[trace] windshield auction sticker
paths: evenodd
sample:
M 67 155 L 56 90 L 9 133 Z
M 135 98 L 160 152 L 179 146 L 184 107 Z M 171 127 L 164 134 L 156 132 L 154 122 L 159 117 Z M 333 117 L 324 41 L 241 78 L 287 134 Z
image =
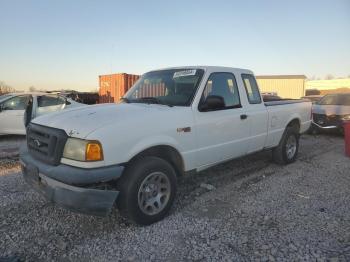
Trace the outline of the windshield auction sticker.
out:
M 194 69 L 190 69 L 192 70 L 188 70 L 178 71 L 174 73 L 173 78 L 175 78 L 187 76 L 191 76 L 196 74 L 196 70 Z

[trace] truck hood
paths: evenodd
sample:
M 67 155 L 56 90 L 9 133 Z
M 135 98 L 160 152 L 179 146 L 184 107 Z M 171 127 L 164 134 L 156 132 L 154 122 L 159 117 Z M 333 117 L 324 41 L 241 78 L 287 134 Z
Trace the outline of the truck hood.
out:
M 151 116 L 155 116 L 160 113 L 175 109 L 175 107 L 171 108 L 163 105 L 143 104 L 134 103 L 132 104 L 103 104 L 69 109 L 53 113 L 39 117 L 32 120 L 32 123 L 65 130 L 66 133 L 70 136 L 81 138 L 85 138 L 92 132 L 100 128 L 118 121 L 119 122 L 127 120 L 130 121 L 136 121 L 144 119 L 145 115 Z
M 319 114 L 330 115 L 337 115 L 341 116 L 345 115 L 350 114 L 350 106 L 332 105 L 319 105 L 315 104 L 314 106 L 313 104 L 313 113 Z

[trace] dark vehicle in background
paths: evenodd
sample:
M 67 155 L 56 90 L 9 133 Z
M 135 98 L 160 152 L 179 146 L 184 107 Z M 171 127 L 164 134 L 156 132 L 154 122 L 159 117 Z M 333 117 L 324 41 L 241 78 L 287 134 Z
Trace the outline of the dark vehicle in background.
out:
M 314 104 L 321 100 L 321 98 L 324 96 L 322 95 L 309 95 L 301 97 L 301 99 L 306 99 L 310 101 Z
M 277 101 L 279 101 L 283 99 L 279 96 L 274 94 L 262 94 L 264 102 Z
M 341 94 L 330 94 L 325 96 L 319 101 L 313 105 L 312 110 L 313 114 L 312 121 L 311 133 L 317 132 L 321 130 L 335 130 L 339 131 L 343 134 L 343 127 L 344 121 L 350 121 L 350 93 L 345 93 Z
M 69 98 L 76 102 L 89 105 L 98 104 L 99 102 L 99 94 L 96 92 L 80 92 L 73 90 L 54 90 L 52 91 L 47 91 L 47 93 L 56 94 Z
M 99 96 L 98 93 L 92 92 L 79 92 L 74 91 L 61 94 L 77 102 L 90 105 L 94 104 L 98 104 L 99 100 Z

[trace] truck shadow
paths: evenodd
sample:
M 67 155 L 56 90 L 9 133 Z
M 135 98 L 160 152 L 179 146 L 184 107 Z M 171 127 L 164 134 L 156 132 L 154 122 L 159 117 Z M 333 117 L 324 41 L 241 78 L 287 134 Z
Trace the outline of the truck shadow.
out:
M 256 175 L 257 171 L 265 169 L 272 164 L 271 151 L 265 151 L 263 152 L 255 153 L 250 155 L 229 161 L 195 174 L 184 176 L 179 179 L 179 183 L 177 197 L 175 203 L 175 207 L 172 212 L 177 212 L 185 208 L 193 202 L 197 198 L 211 190 L 210 187 L 216 188 L 242 180 L 247 180 L 256 183 L 263 178 Z M 264 172 L 264 176 L 272 175 L 275 172 Z
M 257 183 L 264 178 L 276 174 L 283 170 L 283 166 L 279 166 L 272 161 L 272 154 L 271 150 L 267 150 L 249 155 L 223 163 L 219 165 L 198 173 L 184 176 L 179 179 L 178 192 L 174 207 L 171 212 L 174 213 L 184 209 L 189 205 L 197 198 L 209 191 L 205 185 L 208 184 L 214 188 L 219 188 L 228 184 L 244 181 L 245 186 L 252 184 Z M 343 139 L 343 135 L 338 132 L 330 132 L 330 133 L 314 135 L 302 135 L 300 142 L 299 155 L 296 161 L 300 161 L 308 163 L 312 162 L 312 159 L 339 147 L 339 143 L 333 143 L 342 139 Z M 321 146 L 320 144 L 320 139 L 324 142 Z

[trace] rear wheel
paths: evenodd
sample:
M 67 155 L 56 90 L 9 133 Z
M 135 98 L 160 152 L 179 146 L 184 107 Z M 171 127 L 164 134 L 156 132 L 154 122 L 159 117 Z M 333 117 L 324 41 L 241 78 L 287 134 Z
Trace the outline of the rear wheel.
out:
M 307 133 L 311 135 L 315 135 L 319 134 L 319 129 L 316 125 L 312 124 L 311 125 L 309 129 L 308 129 Z
M 297 126 L 293 126 L 291 127 L 287 127 L 278 146 L 273 150 L 273 159 L 275 163 L 286 165 L 284 164 L 289 164 L 295 161 L 298 153 L 299 145 L 299 130 Z
M 176 174 L 172 166 L 163 159 L 155 157 L 145 157 L 132 162 L 126 170 L 118 184 L 120 195 L 118 199 L 118 206 L 122 214 L 137 224 L 148 225 L 163 219 L 169 211 L 173 203 L 176 192 Z

